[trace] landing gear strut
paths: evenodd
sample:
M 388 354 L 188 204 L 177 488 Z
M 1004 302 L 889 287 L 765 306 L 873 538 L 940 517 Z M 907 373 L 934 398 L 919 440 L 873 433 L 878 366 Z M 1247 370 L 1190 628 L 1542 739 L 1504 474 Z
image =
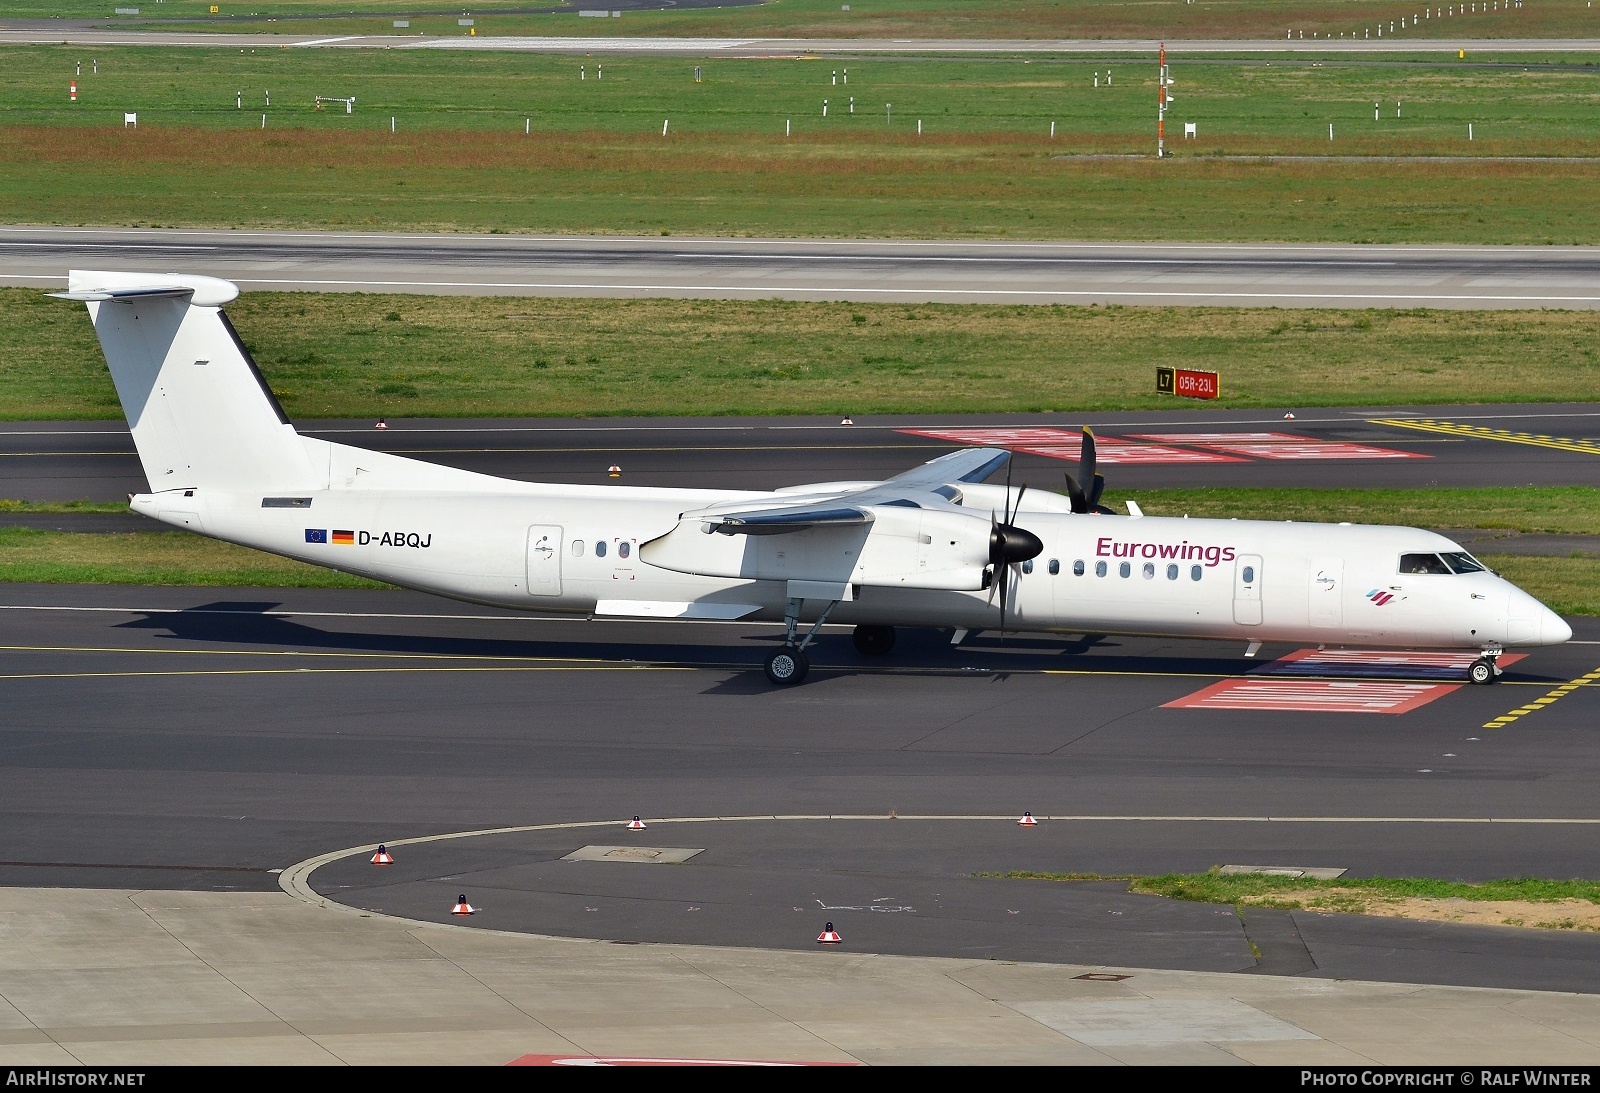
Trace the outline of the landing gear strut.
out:
M 765 675 L 771 683 L 782 686 L 798 684 L 804 680 L 809 671 L 809 662 L 803 651 L 813 642 L 839 600 L 831 601 L 801 641 L 795 642 L 803 599 L 791 597 L 786 603 L 785 614 L 786 637 L 784 646 L 768 655 L 763 666 Z
M 1500 649 L 1484 650 L 1483 655 L 1469 666 L 1466 673 L 1469 682 L 1476 685 L 1488 685 L 1497 682 L 1498 678 L 1502 673 L 1496 662 L 1501 653 Z

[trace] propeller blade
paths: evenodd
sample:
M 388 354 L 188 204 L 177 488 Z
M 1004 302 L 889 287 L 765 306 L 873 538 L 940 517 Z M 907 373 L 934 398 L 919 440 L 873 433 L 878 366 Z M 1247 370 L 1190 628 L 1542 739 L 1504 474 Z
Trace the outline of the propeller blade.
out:
M 1082 430 L 1082 435 L 1080 453 L 1080 472 L 1079 479 L 1086 488 L 1092 483 L 1096 474 L 1096 449 L 1094 435 L 1090 427 L 1084 426 Z
M 1084 514 L 1090 511 L 1084 491 L 1070 473 L 1065 473 L 1064 476 L 1070 501 L 1071 511 L 1076 514 Z
M 1105 478 L 1098 473 L 1093 476 L 1092 484 L 1086 494 L 1086 502 L 1089 508 L 1093 509 L 1097 508 L 1105 487 Z

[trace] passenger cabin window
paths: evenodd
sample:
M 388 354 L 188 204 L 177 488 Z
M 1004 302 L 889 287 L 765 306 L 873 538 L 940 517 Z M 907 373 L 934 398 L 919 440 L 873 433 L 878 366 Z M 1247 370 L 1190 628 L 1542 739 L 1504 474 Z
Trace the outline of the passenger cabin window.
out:
M 1179 578 L 1179 566 L 1175 564 L 1168 564 L 1166 576 L 1168 580 L 1175 581 Z
M 1085 574 L 1085 563 L 1082 559 L 1073 561 L 1073 574 L 1080 577 Z
M 1153 579 L 1155 575 L 1155 565 L 1151 562 L 1145 562 L 1142 568 L 1142 574 L 1145 580 Z
M 1060 574 L 1060 562 L 1056 559 L 1051 559 L 1048 564 L 1048 571 L 1052 576 Z
M 625 559 L 629 557 L 630 551 L 630 542 L 623 541 L 618 544 L 617 551 L 619 558 Z
M 1095 571 L 1097 577 L 1105 577 L 1107 574 L 1107 564 L 1104 560 L 1096 562 Z
M 595 557 L 605 557 L 607 552 L 607 546 L 606 541 L 602 540 L 595 543 Z
M 1119 569 L 1120 577 L 1127 578 L 1131 576 L 1131 564 L 1125 561 L 1120 564 Z
M 1433 574 L 1448 575 L 1451 571 L 1437 554 L 1403 554 L 1400 559 L 1399 570 L 1400 574 Z
M 1454 573 L 1486 572 L 1487 568 L 1469 554 L 1464 552 L 1456 553 L 1446 553 L 1441 556 Z
M 582 557 L 585 552 L 585 544 L 583 540 L 573 540 L 571 544 L 571 552 L 573 557 Z
M 1254 583 L 1255 577 L 1255 568 L 1252 566 L 1244 566 L 1242 572 L 1241 577 L 1242 583 L 1248 585 Z
M 1022 561 L 1021 566 L 1021 572 L 1024 574 L 1032 574 L 1034 566 L 1032 559 Z
M 1191 580 L 1197 582 L 1201 580 L 1203 575 L 1203 566 L 1199 564 L 1191 565 L 1190 575 Z

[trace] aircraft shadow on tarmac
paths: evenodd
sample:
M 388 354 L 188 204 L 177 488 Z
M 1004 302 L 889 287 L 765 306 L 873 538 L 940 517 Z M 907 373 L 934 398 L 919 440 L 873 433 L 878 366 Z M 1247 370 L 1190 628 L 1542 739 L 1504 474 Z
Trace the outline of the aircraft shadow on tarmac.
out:
M 331 651 L 353 655 L 479 658 L 488 660 L 593 661 L 620 664 L 655 664 L 741 671 L 739 676 L 708 689 L 708 693 L 748 693 L 773 689 L 760 676 L 760 657 L 744 650 L 782 641 L 781 629 L 774 624 L 770 633 L 741 633 L 730 643 L 705 644 L 672 640 L 673 627 L 612 621 L 597 624 L 595 635 L 560 639 L 496 638 L 322 628 L 274 612 L 281 604 L 276 601 L 217 601 L 178 611 L 148 612 L 118 628 L 167 631 L 176 642 L 283 650 Z M 1028 673 L 1071 666 L 1108 674 L 1178 673 L 1199 676 L 1237 676 L 1245 666 L 1237 656 L 1204 656 L 1202 642 L 1188 655 L 1155 649 L 1129 650 L 1130 640 L 1101 635 L 1055 638 L 983 635 L 970 638 L 959 647 L 951 646 L 945 631 L 903 628 L 893 656 L 868 658 L 859 655 L 845 633 L 828 633 L 813 646 L 819 678 L 885 670 L 945 674 L 981 672 L 1002 681 L 1011 672 Z M 618 632 L 647 626 L 654 640 L 618 640 Z

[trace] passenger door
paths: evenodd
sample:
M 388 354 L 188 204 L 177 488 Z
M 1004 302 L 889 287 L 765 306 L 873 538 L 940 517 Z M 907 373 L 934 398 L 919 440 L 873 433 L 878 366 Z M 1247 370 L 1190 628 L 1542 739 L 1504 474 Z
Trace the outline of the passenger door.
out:
M 1263 619 L 1261 594 L 1262 558 L 1256 555 L 1241 555 L 1236 558 L 1234 597 L 1234 622 L 1244 625 L 1259 625 Z
M 551 525 L 534 525 L 529 528 L 527 538 L 527 591 L 532 596 L 557 596 L 561 594 L 561 555 L 562 527 Z

